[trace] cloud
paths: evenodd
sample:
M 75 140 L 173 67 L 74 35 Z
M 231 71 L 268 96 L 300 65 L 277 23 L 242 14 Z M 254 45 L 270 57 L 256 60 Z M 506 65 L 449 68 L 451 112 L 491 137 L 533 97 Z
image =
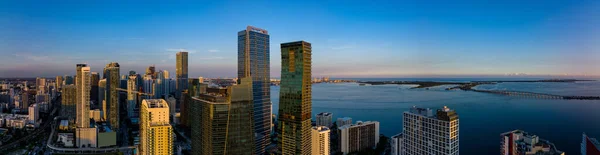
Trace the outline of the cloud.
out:
M 203 57 L 201 58 L 196 58 L 194 59 L 205 60 L 221 60 L 226 58 L 222 57 Z
M 47 56 L 43 56 L 28 54 L 21 54 L 15 53 L 14 56 L 26 59 L 26 60 L 39 61 L 50 61 L 51 59 L 51 58 Z
M 215 49 L 211 49 L 207 51 L 212 53 L 216 52 L 219 52 L 219 50 Z
M 187 52 L 193 54 L 191 53 L 196 53 L 196 51 L 194 50 L 185 49 L 181 48 L 169 48 L 164 50 L 167 50 L 165 51 L 172 52 Z

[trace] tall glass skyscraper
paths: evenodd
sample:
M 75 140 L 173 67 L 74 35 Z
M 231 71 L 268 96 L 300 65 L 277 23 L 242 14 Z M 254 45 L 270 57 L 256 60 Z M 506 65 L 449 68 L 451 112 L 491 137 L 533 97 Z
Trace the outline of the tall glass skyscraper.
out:
M 106 105 L 108 106 L 107 112 L 105 113 L 109 116 L 106 117 L 108 121 L 113 129 L 118 129 L 120 124 L 119 117 L 119 93 L 117 88 L 120 88 L 120 66 L 117 62 L 113 62 L 106 65 L 104 69 L 104 78 L 106 79 L 105 96 Z
M 280 91 L 279 114 L 279 123 L 278 128 L 281 133 L 279 135 L 279 142 L 278 147 L 283 155 L 311 155 L 311 108 L 312 104 L 311 99 L 311 51 L 311 44 L 304 41 L 296 41 L 298 42 L 281 43 L 281 80 Z
M 176 96 L 177 98 L 181 98 L 181 92 L 186 89 L 187 89 L 188 79 L 188 52 L 178 52 L 176 55 Z
M 271 111 L 270 88 L 270 58 L 269 41 L 270 36 L 266 30 L 250 26 L 248 26 L 245 30 L 238 32 L 238 79 L 241 79 L 245 77 L 252 77 L 252 79 L 254 122 L 255 148 L 257 154 L 264 154 L 265 148 L 270 143 L 271 123 Z

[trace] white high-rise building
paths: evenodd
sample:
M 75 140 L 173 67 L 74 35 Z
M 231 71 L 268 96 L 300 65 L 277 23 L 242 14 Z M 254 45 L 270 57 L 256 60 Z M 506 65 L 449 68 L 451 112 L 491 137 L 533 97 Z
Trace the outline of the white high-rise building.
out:
M 413 107 L 408 111 L 403 113 L 403 136 L 402 147 L 404 151 L 403 154 L 408 155 L 436 154 L 443 155 L 459 155 L 459 118 L 456 112 L 444 106 L 442 109 L 438 109 L 434 114 L 434 111 L 428 108 L 423 108 Z
M 391 149 L 391 155 L 403 155 L 402 153 L 403 151 L 404 153 L 402 144 L 403 140 L 403 136 L 402 133 L 399 133 L 399 134 L 392 136 L 390 141 Z
M 345 125 L 339 128 L 338 129 L 338 135 L 339 143 L 338 143 L 340 151 L 345 155 L 349 153 L 354 152 L 363 151 L 369 149 L 375 149 L 379 141 L 379 122 L 375 121 L 369 121 L 363 122 L 358 120 L 356 124 Z
M 91 79 L 91 76 L 90 67 L 87 67 L 87 65 L 83 66 L 79 66 L 81 64 L 78 64 L 78 73 L 79 72 L 77 77 L 78 91 L 82 91 L 77 94 L 77 95 L 81 95 L 78 97 L 79 101 L 77 102 L 76 109 L 77 107 L 76 116 L 77 114 L 76 121 L 76 126 L 79 128 L 89 128 L 90 126 L 89 116 L 90 104 Z
M 29 109 L 28 114 L 29 112 L 29 121 L 34 124 L 36 124 L 38 119 L 39 119 L 39 108 L 37 104 L 34 104 L 30 106 Z
M 333 125 L 332 118 L 332 113 L 327 112 L 323 112 L 316 115 L 316 125 L 318 126 L 322 126 L 331 127 Z
M 139 150 L 141 155 L 166 154 L 173 154 L 173 133 L 172 128 L 169 122 L 169 107 L 167 102 L 163 99 L 146 99 L 142 101 L 140 111 L 140 148 Z
M 330 130 L 328 127 L 322 126 L 314 126 L 316 127 L 312 127 L 311 134 L 312 143 L 311 145 L 312 149 L 311 154 L 314 155 L 330 155 Z
M 338 128 L 343 126 L 352 124 L 352 118 L 348 117 L 345 117 L 341 118 L 337 118 L 336 124 Z

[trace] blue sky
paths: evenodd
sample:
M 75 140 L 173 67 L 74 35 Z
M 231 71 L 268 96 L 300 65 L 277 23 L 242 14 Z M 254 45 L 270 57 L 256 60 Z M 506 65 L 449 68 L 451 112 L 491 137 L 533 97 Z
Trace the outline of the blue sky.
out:
M 0 77 L 20 77 L 70 75 L 75 74 L 75 63 L 89 63 L 93 71 L 101 72 L 105 64 L 114 61 L 120 63 L 123 74 L 130 70 L 144 73 L 144 68 L 152 64 L 174 73 L 175 53 L 182 49 L 190 52 L 189 61 L 190 77 L 236 77 L 237 32 L 250 25 L 268 30 L 271 37 L 271 77 L 280 77 L 280 43 L 301 40 L 311 42 L 313 46 L 313 76 L 352 77 L 389 77 L 451 75 L 503 75 L 509 73 L 522 73 L 540 75 L 600 75 L 600 1 L 515 1 L 511 0 L 497 1 L 460 0 L 456 1 L 395 1 L 180 1 L 167 3 L 140 1 L 62 1 L 58 3 L 43 1 L 0 1 Z

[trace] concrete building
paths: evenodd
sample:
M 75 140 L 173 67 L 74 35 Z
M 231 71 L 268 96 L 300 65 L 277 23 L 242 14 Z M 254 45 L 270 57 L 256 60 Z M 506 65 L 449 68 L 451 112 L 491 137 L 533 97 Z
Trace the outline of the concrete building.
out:
M 118 130 L 120 125 L 119 104 L 119 92 L 116 88 L 120 88 L 120 65 L 115 62 L 111 62 L 105 66 L 104 71 L 104 77 L 106 80 L 105 97 L 106 105 L 108 106 L 105 113 L 106 118 L 113 130 Z
M 169 106 L 170 107 L 174 107 L 169 109 L 169 115 L 171 119 L 171 122 L 174 122 L 176 117 L 175 118 L 176 110 L 176 100 L 173 96 L 170 96 L 166 97 L 166 100 Z
M 314 126 L 316 127 L 312 127 L 311 134 L 311 139 L 312 143 L 311 146 L 312 148 L 311 155 L 330 155 L 330 130 L 328 127 L 324 126 Z
M 501 136 L 500 149 L 501 155 L 564 155 L 565 153 L 561 151 L 557 150 L 553 143 L 546 140 L 541 139 L 536 135 L 530 134 L 526 132 L 519 130 L 509 131 L 511 132 L 502 133 Z
M 169 107 L 167 102 L 163 99 L 146 99 L 142 101 L 140 115 L 140 155 L 167 154 L 173 154 L 174 144 L 173 146 L 174 137 L 173 133 L 172 128 L 169 122 Z
M 39 119 L 39 106 L 38 108 L 37 104 L 34 104 L 29 107 L 29 109 L 28 114 L 30 123 L 35 124 L 37 124 Z
M 408 111 L 403 113 L 403 149 L 405 150 L 404 154 L 409 155 L 428 154 L 432 153 L 436 154 L 455 155 L 459 155 L 459 121 L 458 114 L 454 111 L 444 106 L 442 109 L 438 109 L 435 114 L 432 109 L 413 107 Z
M 181 51 L 176 54 L 176 96 L 177 98 L 181 98 L 181 92 L 186 89 L 187 89 L 188 79 L 188 52 Z
M 77 99 L 76 95 L 78 94 L 77 92 L 77 88 L 75 85 L 72 84 L 63 86 L 62 91 L 62 98 L 61 96 L 62 102 L 62 111 L 59 115 L 67 117 L 69 120 L 74 121 L 76 117 L 76 109 Z
M 379 122 L 375 121 L 369 121 L 363 122 L 358 120 L 356 124 L 346 125 L 338 128 L 339 143 L 338 143 L 340 151 L 345 155 L 354 152 L 362 151 L 368 149 L 372 149 L 376 148 L 376 147 L 379 142 Z
M 82 65 L 80 63 L 77 67 L 78 71 L 77 76 L 78 91 L 78 95 L 82 95 L 78 97 L 79 100 L 76 106 L 77 108 L 76 126 L 79 128 L 89 128 L 90 126 L 89 116 L 90 104 L 90 100 L 91 80 L 91 76 L 90 67 L 87 67 L 87 65 Z M 88 134 L 86 132 L 86 137 Z M 77 143 L 80 147 L 79 143 Z
M 338 128 L 343 126 L 352 124 L 352 118 L 348 117 L 345 117 L 341 118 L 337 118 L 336 124 Z
M 61 76 L 56 76 L 55 83 L 55 88 L 56 88 L 60 90 L 62 87 L 63 81 L 63 77 Z
M 588 137 L 584 132 L 582 136 L 581 149 L 581 155 L 600 155 L 600 142 L 594 138 L 592 138 Z
M 74 134 L 72 133 L 58 133 L 57 143 L 61 144 L 65 147 L 74 147 L 75 141 Z
M 46 79 L 44 78 L 37 77 L 36 80 L 36 92 L 40 92 L 45 93 L 49 90 L 47 90 Z
M 254 124 L 255 146 L 256 154 L 265 154 L 265 147 L 270 144 L 270 137 L 272 124 L 271 119 L 271 113 L 270 84 L 270 56 L 270 37 L 267 30 L 249 26 L 246 29 L 238 32 L 238 79 L 246 77 L 252 77 L 253 88 L 254 116 Z M 310 127 L 306 127 L 306 134 L 310 134 Z M 306 150 L 311 149 L 308 146 Z
M 304 41 L 296 41 L 298 42 L 281 43 L 281 59 L 282 63 L 281 70 L 280 100 L 279 107 L 279 124 L 278 128 L 282 133 L 278 135 L 280 140 L 278 146 L 283 154 L 311 154 L 311 148 L 310 134 L 311 130 L 311 111 L 312 104 L 311 89 L 312 85 L 311 80 L 311 44 Z M 270 79 L 268 77 L 265 80 L 268 84 Z
M 68 85 L 75 84 L 75 82 L 73 76 L 71 76 L 65 75 L 64 85 Z
M 101 125 L 97 127 L 99 128 L 98 129 L 97 144 L 99 148 L 117 146 L 117 136 L 116 132 L 112 131 L 109 127 L 104 125 Z
M 333 124 L 332 119 L 332 113 L 327 112 L 323 112 L 316 115 L 316 124 L 317 126 L 321 126 L 332 127 Z
M 14 106 L 17 106 L 14 108 L 24 109 L 28 107 L 29 107 L 30 101 L 30 95 L 29 91 L 22 91 L 21 100 L 20 104 Z
M 96 127 L 86 127 L 88 128 L 83 127 L 81 128 L 76 128 L 76 133 L 75 131 L 76 137 L 76 143 L 77 147 L 82 148 L 96 148 L 97 146 L 97 134 L 98 132 Z
M 403 143 L 402 143 L 404 139 L 402 133 L 399 133 L 399 134 L 392 136 L 390 141 L 391 149 L 391 155 L 404 155 L 401 153 L 405 152 L 403 150 Z
M 190 111 L 199 113 L 191 115 L 190 126 L 191 124 L 192 154 L 199 155 L 206 155 L 219 154 L 224 155 L 228 154 L 235 155 L 251 155 L 255 153 L 254 142 L 252 112 L 252 82 L 250 78 L 244 78 L 239 85 L 231 86 L 224 88 L 207 88 L 203 87 L 198 97 L 193 97 Z
M 138 104 L 138 93 L 135 92 L 141 91 L 142 80 L 140 75 L 135 73 L 134 71 L 130 71 L 129 80 L 128 78 L 127 85 L 127 110 L 128 114 L 127 112 L 128 117 L 136 117 L 139 115 L 135 113 L 134 112 Z M 132 72 L 133 74 L 130 73 Z
M 96 109 L 94 110 L 90 110 L 89 113 L 89 118 L 95 121 L 96 122 L 101 122 L 103 119 L 102 115 L 102 111 L 100 109 Z
M 94 101 L 94 103 L 100 103 L 102 102 L 98 100 L 100 95 L 99 92 L 100 76 L 98 72 L 91 72 L 91 82 L 90 99 L 92 101 Z

